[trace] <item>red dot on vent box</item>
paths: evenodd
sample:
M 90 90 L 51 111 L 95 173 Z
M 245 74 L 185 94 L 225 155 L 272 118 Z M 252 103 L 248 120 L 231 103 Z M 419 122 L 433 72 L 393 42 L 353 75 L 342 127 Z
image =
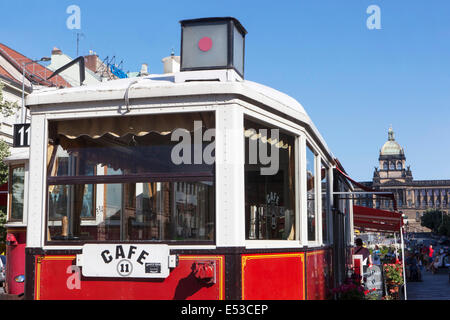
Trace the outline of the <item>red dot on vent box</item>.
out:
M 205 52 L 210 50 L 212 47 L 213 43 L 211 38 L 207 37 L 202 37 L 204 38 L 200 39 L 198 43 L 199 49 Z

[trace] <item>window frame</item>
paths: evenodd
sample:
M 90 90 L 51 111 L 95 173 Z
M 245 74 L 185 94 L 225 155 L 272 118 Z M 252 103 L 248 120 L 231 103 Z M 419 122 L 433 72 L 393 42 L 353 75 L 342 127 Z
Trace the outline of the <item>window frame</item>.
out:
M 303 228 L 304 224 L 303 217 L 303 200 L 301 191 L 304 189 L 301 178 L 304 176 L 303 169 L 304 162 L 302 161 L 304 153 L 303 148 L 306 137 L 305 128 L 291 122 L 283 118 L 277 116 L 267 111 L 257 108 L 257 111 L 253 110 L 250 108 L 243 108 L 243 122 L 245 118 L 262 123 L 267 123 L 276 128 L 278 128 L 295 138 L 295 186 L 296 190 L 295 195 L 296 199 L 295 200 L 296 207 L 295 208 L 295 240 L 247 240 L 245 237 L 245 230 L 242 236 L 244 242 L 245 248 L 250 249 L 279 248 L 301 248 L 307 244 L 307 242 L 303 241 Z M 243 203 L 242 212 L 245 213 L 245 203 Z M 241 139 L 245 139 L 244 134 Z
M 53 177 L 48 173 L 47 163 L 48 159 L 46 154 L 44 163 L 45 171 L 43 192 L 45 196 L 43 217 L 44 221 L 43 226 L 44 247 L 55 248 L 53 247 L 64 246 L 79 247 L 89 243 L 102 244 L 122 242 L 127 243 L 158 244 L 167 244 L 179 247 L 193 246 L 211 247 L 215 247 L 217 240 L 218 221 L 217 214 L 217 185 L 216 164 L 215 162 L 211 174 L 206 175 L 190 175 L 180 181 L 176 173 L 169 176 L 165 173 L 161 174 L 141 174 L 119 175 L 105 176 L 107 175 L 81 176 L 68 176 Z M 49 240 L 49 222 L 53 223 L 57 222 L 62 223 L 57 220 L 50 220 L 48 214 L 49 203 L 48 194 L 49 186 L 53 185 L 66 184 L 74 185 L 79 184 L 94 184 L 93 206 L 94 210 L 94 217 L 80 219 L 81 222 L 85 221 L 85 224 L 80 223 L 80 226 L 89 226 L 97 222 L 97 206 L 99 202 L 103 203 L 106 196 L 106 185 L 110 183 L 115 184 L 150 182 L 199 182 L 203 181 L 213 181 L 214 197 L 211 207 L 214 211 L 214 235 L 213 240 L 188 240 L 184 241 L 176 240 L 75 240 Z M 215 108 L 208 109 L 202 108 L 194 108 L 188 111 L 179 109 L 172 111 L 143 113 L 135 114 L 130 114 L 136 116 L 169 115 L 188 113 L 213 113 L 216 130 L 217 128 L 217 113 Z M 44 145 L 48 147 L 50 122 L 55 121 L 67 121 L 84 119 L 88 119 L 85 115 L 78 117 L 48 117 L 45 122 L 45 140 Z M 94 117 L 100 119 L 114 117 L 121 117 L 115 113 Z M 97 193 L 100 189 L 102 197 L 97 197 Z M 98 169 L 96 165 L 95 173 Z M 217 140 L 217 132 L 215 138 Z
M 9 166 L 8 189 L 8 207 L 7 209 L 8 213 L 7 218 L 7 222 L 15 223 L 19 223 L 23 222 L 25 218 L 26 204 L 26 166 L 23 162 L 19 164 L 14 164 Z M 22 167 L 23 169 L 24 174 L 23 181 L 23 199 L 22 218 L 20 219 L 16 219 L 12 218 L 11 214 L 12 214 L 13 203 L 12 198 L 13 196 L 12 191 L 13 185 L 12 181 L 13 175 L 13 170 Z
M 321 156 L 316 150 L 309 139 L 305 146 L 305 154 L 306 156 L 308 147 L 314 155 L 314 184 L 315 182 L 314 191 L 314 213 L 315 227 L 314 240 L 309 240 L 308 227 L 306 225 L 306 237 L 308 246 L 319 246 L 321 243 L 321 232 L 321 224 L 322 222 L 319 216 L 321 217 L 321 200 L 319 200 L 319 196 L 321 199 L 321 181 L 319 172 Z M 307 208 L 305 213 L 308 220 L 308 213 Z M 308 191 L 306 189 L 306 196 Z M 306 168 L 306 162 L 305 164 L 305 170 Z M 305 172 L 305 178 L 306 176 L 306 170 Z
M 295 237 L 293 240 L 257 239 L 247 239 L 245 231 L 243 235 L 246 248 L 277 247 L 279 246 L 284 247 L 301 247 L 300 226 L 301 225 L 300 218 L 301 219 L 299 201 L 300 203 L 299 192 L 300 187 L 298 178 L 299 172 L 299 165 L 300 157 L 299 153 L 301 133 L 289 127 L 287 127 L 280 122 L 270 118 L 263 116 L 260 114 L 256 115 L 248 110 L 245 110 L 243 114 L 243 122 L 247 120 L 278 129 L 283 132 L 283 134 L 291 136 L 294 141 L 294 186 L 295 190 L 294 195 L 295 211 L 294 215 L 295 219 L 295 223 L 294 227 L 295 231 Z M 244 189 L 245 191 L 245 167 L 246 163 L 244 162 Z M 242 211 L 245 216 L 245 202 Z M 244 148 L 245 146 L 245 136 L 241 135 L 244 140 Z M 245 230 L 247 222 L 243 219 L 245 224 L 244 229 Z M 246 150 L 243 150 L 244 154 L 244 161 L 245 158 Z M 245 193 L 244 198 L 245 200 Z
M 323 166 L 326 172 L 325 174 L 325 178 L 327 182 L 327 190 L 325 190 L 326 194 L 326 213 L 325 211 L 326 219 L 326 225 L 327 223 L 326 229 L 327 233 L 326 237 L 326 241 L 324 240 L 323 229 L 323 205 L 322 196 L 320 200 L 321 204 L 321 234 L 320 240 L 321 244 L 332 244 L 331 228 L 332 230 L 332 217 L 331 213 L 332 189 L 330 173 L 331 168 L 321 157 L 320 165 L 321 171 Z M 323 194 L 321 188 L 321 196 Z M 322 180 L 320 184 L 322 186 Z

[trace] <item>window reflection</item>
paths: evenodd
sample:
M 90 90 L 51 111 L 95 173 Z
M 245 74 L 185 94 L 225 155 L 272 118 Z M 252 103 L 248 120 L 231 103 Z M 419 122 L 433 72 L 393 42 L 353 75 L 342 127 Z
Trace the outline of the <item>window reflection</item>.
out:
M 121 240 L 125 241 L 138 240 L 151 240 L 155 241 L 174 240 L 214 240 L 214 200 L 214 188 L 212 182 L 179 183 L 175 182 L 150 182 L 143 183 L 105 184 L 105 191 L 104 206 L 99 211 L 96 223 L 83 222 L 78 214 L 76 202 L 73 209 L 65 206 L 65 212 L 60 211 L 64 218 L 50 222 L 50 230 L 51 240 Z M 82 184 L 73 186 L 55 186 L 60 189 L 68 190 L 72 187 L 75 198 L 79 197 L 79 192 L 84 189 Z M 55 206 L 49 209 L 54 210 Z
M 328 228 L 330 223 L 329 220 L 329 187 L 330 189 L 329 182 L 328 169 L 322 161 L 321 168 L 321 177 L 322 199 L 322 234 L 323 242 L 325 243 L 329 241 Z M 358 198 L 358 204 L 360 201 Z
M 18 167 L 13 167 L 11 170 L 11 180 L 10 193 L 10 220 L 22 220 L 23 218 L 24 191 L 24 184 L 25 170 L 23 165 Z
M 202 139 L 207 129 L 214 129 L 214 112 L 165 115 L 154 115 L 59 121 L 49 122 L 48 167 L 48 240 L 125 241 L 143 240 L 150 241 L 214 241 L 215 233 L 214 163 L 205 160 L 205 150 L 208 146 L 214 158 L 213 140 Z M 174 160 L 172 152 L 177 145 L 183 145 L 178 156 L 184 158 L 181 164 Z M 172 140 L 172 133 L 176 130 L 181 133 L 183 140 Z M 203 159 L 198 163 L 196 151 L 202 152 Z
M 244 121 L 245 131 L 245 204 L 246 226 L 246 239 L 253 240 L 296 240 L 295 227 L 295 138 L 279 131 L 278 142 L 272 134 L 272 127 L 247 120 Z M 259 157 L 255 163 L 251 160 L 259 154 L 260 148 L 266 147 L 262 144 L 266 144 L 268 150 L 272 150 L 269 145 L 274 145 L 273 151 L 278 152 L 279 166 L 276 174 L 265 175 L 261 174 L 261 168 L 268 166 L 262 164 Z
M 307 145 L 306 152 L 306 160 L 307 162 L 306 167 L 307 173 L 306 171 L 307 187 L 307 206 L 308 226 L 307 231 L 308 229 L 308 241 L 316 241 L 316 212 L 315 195 L 316 191 L 315 182 L 315 161 L 316 157 L 313 151 Z

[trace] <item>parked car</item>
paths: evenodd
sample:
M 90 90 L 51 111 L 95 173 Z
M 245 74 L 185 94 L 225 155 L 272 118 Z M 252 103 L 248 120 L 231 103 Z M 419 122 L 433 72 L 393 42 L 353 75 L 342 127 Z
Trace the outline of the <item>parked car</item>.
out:
M 3 286 L 5 281 L 6 275 L 6 256 L 2 255 L 0 255 L 0 286 Z

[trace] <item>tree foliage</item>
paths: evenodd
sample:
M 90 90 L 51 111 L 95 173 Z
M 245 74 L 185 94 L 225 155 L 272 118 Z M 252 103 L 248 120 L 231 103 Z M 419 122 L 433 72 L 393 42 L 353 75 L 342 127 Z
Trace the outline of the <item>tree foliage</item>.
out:
M 6 248 L 6 230 L 5 226 L 7 219 L 6 211 L 0 210 L 0 254 L 4 253 Z
M 4 140 L 0 140 L 0 184 L 5 184 L 8 180 L 8 167 L 3 160 L 6 157 L 10 155 L 9 147 Z M 6 207 L 0 207 L 0 254 L 5 251 L 6 230 L 5 226 L 7 218 L 6 211 Z
M 16 113 L 20 107 L 19 106 L 17 102 L 11 102 L 4 100 L 3 94 L 3 90 L 4 86 L 0 81 L 0 112 L 6 117 L 10 116 Z
M 10 155 L 10 151 L 9 146 L 5 141 L 1 140 L 0 141 L 0 185 L 4 184 L 4 183 L 8 182 L 8 175 L 9 171 L 8 170 L 8 166 L 4 161 L 4 159 Z
M 8 180 L 8 167 L 5 163 L 3 159 L 10 155 L 9 145 L 4 141 L 0 139 L 0 185 L 6 183 Z M 6 117 L 13 115 L 19 108 L 17 102 L 14 103 L 4 100 L 3 93 L 3 89 L 4 85 L 0 81 L 0 113 Z M 0 210 L 0 254 L 4 252 L 5 250 L 6 230 L 5 226 L 7 219 L 6 208 L 2 207 Z
M 441 210 L 433 209 L 429 209 L 422 215 L 421 220 L 421 225 L 426 227 L 432 230 L 435 234 L 450 236 L 450 216 L 444 214 Z

